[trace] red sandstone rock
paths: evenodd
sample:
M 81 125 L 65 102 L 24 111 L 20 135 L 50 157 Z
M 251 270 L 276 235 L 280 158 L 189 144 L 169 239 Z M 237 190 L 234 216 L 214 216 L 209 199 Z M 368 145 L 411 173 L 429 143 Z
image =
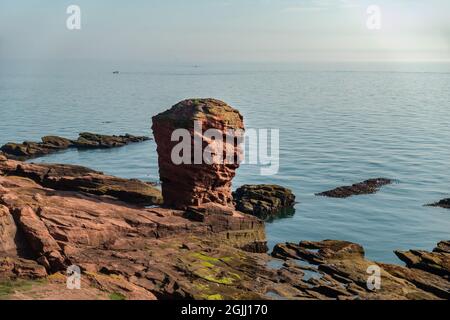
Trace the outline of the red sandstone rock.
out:
M 0 174 L 25 177 L 29 178 L 43 186 L 54 189 L 70 191 L 77 191 L 99 195 L 111 196 L 126 202 L 142 205 L 154 205 L 163 203 L 161 193 L 153 184 L 134 179 L 125 179 L 112 176 L 106 175 L 101 172 L 80 166 L 64 164 L 38 164 L 21 162 L 0 157 Z
M 191 151 L 194 152 L 194 121 L 198 121 L 201 125 L 203 131 L 199 133 L 203 142 L 203 149 L 208 145 L 215 150 L 222 150 L 223 154 L 217 154 L 220 158 L 225 159 L 226 150 L 233 155 L 232 160 L 240 159 L 241 152 L 235 140 L 228 144 L 226 140 L 227 130 L 234 130 L 243 134 L 244 125 L 243 118 L 239 112 L 221 101 L 210 99 L 192 99 L 183 101 L 175 105 L 170 109 L 153 117 L 153 131 L 157 145 L 160 179 L 162 183 L 162 191 L 165 205 L 174 208 L 184 209 L 190 206 L 199 206 L 205 203 L 212 202 L 232 207 L 231 181 L 235 175 L 235 171 L 240 165 L 235 161 L 227 161 L 223 164 L 215 163 L 210 164 L 202 162 L 201 164 L 190 163 L 175 164 L 171 159 L 172 150 L 180 141 L 171 141 L 172 134 L 176 129 L 183 128 L 189 130 L 191 137 Z M 222 143 L 211 141 L 204 136 L 204 132 L 209 129 L 216 129 L 223 133 Z
M 281 268 L 268 267 L 269 254 L 245 252 L 239 249 L 244 244 L 256 243 L 253 249 L 264 240 L 264 223 L 257 218 L 238 212 L 227 206 L 210 203 L 192 207 L 185 211 L 160 208 L 145 209 L 100 196 L 46 188 L 27 178 L 0 175 L 0 238 L 4 247 L 0 247 L 0 281 L 7 280 L 12 289 L 8 299 L 43 299 L 47 298 L 68 299 L 104 299 L 122 297 L 128 299 L 172 299 L 176 298 L 201 299 L 270 299 L 274 297 L 285 299 L 447 299 L 450 285 L 444 272 L 448 258 L 448 241 L 441 242 L 433 253 L 422 252 L 414 257 L 415 265 L 406 267 L 376 263 L 365 258 L 363 248 L 355 243 L 333 240 L 314 242 L 304 241 L 297 244 L 280 244 L 275 247 L 273 256 L 285 260 Z M 82 290 L 66 290 L 65 266 L 70 263 L 82 268 Z M 380 290 L 372 291 L 367 288 L 367 267 L 376 264 L 381 267 L 382 284 Z M 20 283 L 25 280 L 31 289 L 24 292 L 20 290 Z M 425 263 L 433 266 L 429 271 L 416 269 Z M 305 279 L 306 271 L 315 273 L 316 277 Z M 315 265 L 304 265 L 305 261 Z
M 0 280 L 6 277 L 41 277 L 58 271 L 63 272 L 68 265 L 75 264 L 87 272 L 106 274 L 120 274 L 126 276 L 125 281 L 131 286 L 130 281 L 145 281 L 133 278 L 135 273 L 142 271 L 142 265 L 157 263 L 158 259 L 153 260 L 149 256 L 149 252 L 155 250 L 164 253 L 166 247 L 154 248 L 154 242 L 161 239 L 177 237 L 186 244 L 192 242 L 191 237 L 214 237 L 225 240 L 228 246 L 240 246 L 250 242 L 265 240 L 264 223 L 256 218 L 238 212 L 230 214 L 216 212 L 202 221 L 193 221 L 186 218 L 183 211 L 159 208 L 144 209 L 108 198 L 68 191 L 61 191 L 45 188 L 29 179 L 17 176 L 0 176 Z M 167 239 L 168 244 L 173 240 Z

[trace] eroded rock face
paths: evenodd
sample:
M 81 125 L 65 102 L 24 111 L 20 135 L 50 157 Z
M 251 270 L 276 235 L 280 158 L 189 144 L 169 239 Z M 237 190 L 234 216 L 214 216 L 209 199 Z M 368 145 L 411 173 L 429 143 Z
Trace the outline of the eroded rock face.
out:
M 371 179 L 358 183 L 354 184 L 350 186 L 344 186 L 336 188 L 331 190 L 315 194 L 318 196 L 323 196 L 337 198 L 345 198 L 356 195 L 372 194 L 378 192 L 381 187 L 390 184 L 394 182 L 390 179 L 384 178 L 374 178 L 376 179 Z
M 212 99 L 192 99 L 183 101 L 175 105 L 170 109 L 153 117 L 153 131 L 157 147 L 160 178 L 162 185 L 162 191 L 165 205 L 170 207 L 184 209 L 190 206 L 199 206 L 205 203 L 212 202 L 227 206 L 232 206 L 231 182 L 239 165 L 236 160 L 240 157 L 240 150 L 235 140 L 228 144 L 226 139 L 227 129 L 237 133 L 244 129 L 243 118 L 239 112 L 221 101 Z M 191 138 L 191 156 L 187 157 L 190 163 L 175 164 L 172 158 L 172 152 L 179 141 L 171 141 L 172 134 L 175 130 L 180 128 L 188 130 Z M 197 159 L 202 163 L 196 164 L 193 154 L 195 150 L 195 137 L 196 133 L 202 144 L 202 151 L 208 146 L 215 150 L 220 158 L 224 159 L 227 149 L 233 161 L 227 161 L 223 164 L 217 163 L 208 164 L 202 159 Z M 205 136 L 204 132 L 209 129 L 215 129 L 223 133 L 222 144 Z M 194 131 L 194 122 L 200 123 L 201 127 L 201 132 Z
M 232 194 L 236 205 L 237 210 L 256 216 L 262 219 L 267 219 L 275 216 L 281 213 L 283 209 L 292 209 L 295 203 L 295 196 L 291 190 L 277 185 L 267 185 L 245 185 L 239 188 Z
M 0 149 L 7 158 L 24 161 L 25 160 L 43 156 L 62 150 L 70 148 L 86 149 L 101 148 L 110 148 L 123 146 L 130 143 L 140 142 L 148 140 L 150 138 L 143 136 L 134 136 L 129 134 L 117 136 L 102 135 L 84 132 L 79 134 L 79 138 L 76 140 L 72 140 L 56 136 L 45 136 L 41 138 L 42 142 L 34 142 L 26 141 L 22 143 L 8 143 L 2 146 Z

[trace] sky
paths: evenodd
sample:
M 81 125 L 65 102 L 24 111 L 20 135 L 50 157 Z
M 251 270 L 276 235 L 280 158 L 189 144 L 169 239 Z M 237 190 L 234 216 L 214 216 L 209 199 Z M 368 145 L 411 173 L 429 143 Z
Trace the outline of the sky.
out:
M 318 61 L 450 61 L 450 0 L 232 0 L 70 0 L 0 0 L 0 60 L 93 60 L 202 63 L 207 62 L 269 62 Z M 68 30 L 66 26 L 67 15 L 66 10 L 69 5 L 78 5 L 81 9 L 81 30 Z M 369 5 L 377 5 L 381 10 L 381 30 L 369 30 L 366 25 L 368 15 L 366 11 Z

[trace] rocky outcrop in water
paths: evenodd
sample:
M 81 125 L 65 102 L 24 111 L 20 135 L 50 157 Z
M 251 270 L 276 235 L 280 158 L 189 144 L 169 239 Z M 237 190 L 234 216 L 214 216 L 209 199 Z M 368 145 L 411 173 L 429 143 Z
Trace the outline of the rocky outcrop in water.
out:
M 376 179 L 371 179 L 358 183 L 354 184 L 350 186 L 344 186 L 336 188 L 331 190 L 315 194 L 318 196 L 323 196 L 337 198 L 346 198 L 351 196 L 358 195 L 372 194 L 378 192 L 381 187 L 390 184 L 394 182 L 390 179 L 382 178 L 374 178 Z
M 134 179 L 125 179 L 112 176 L 106 175 L 101 172 L 80 166 L 63 164 L 41 164 L 27 163 L 13 160 L 9 160 L 4 157 L 0 156 L 0 174 L 3 175 L 24 177 L 32 180 L 44 187 L 60 190 L 72 191 L 76 191 L 98 195 L 114 197 L 125 202 L 142 205 L 158 205 L 163 203 L 161 192 L 153 184 Z
M 264 184 L 262 185 L 244 185 L 239 188 L 233 193 L 233 197 L 237 210 L 256 216 L 262 219 L 266 219 L 274 217 L 283 212 L 283 209 L 292 209 L 295 203 L 295 196 L 291 190 L 277 185 L 270 185 Z
M 446 198 L 446 199 L 441 200 L 435 203 L 429 204 L 426 206 L 439 207 L 447 209 L 450 209 L 450 198 Z
M 96 134 L 84 132 L 79 134 L 79 138 L 76 140 L 72 140 L 56 136 L 46 136 L 41 138 L 42 142 L 34 142 L 26 141 L 20 144 L 11 142 L 3 145 L 0 149 L 5 157 L 12 159 L 25 161 L 25 160 L 43 156 L 62 150 L 70 148 L 86 149 L 101 148 L 107 148 L 120 147 L 132 143 L 145 141 L 150 139 L 148 137 L 140 136 L 133 136 L 128 134 L 119 136 L 112 136 Z
M 170 207 L 184 209 L 190 206 L 199 206 L 203 204 L 212 202 L 227 206 L 232 206 L 231 182 L 239 165 L 236 160 L 241 153 L 234 138 L 229 144 L 226 138 L 227 130 L 244 130 L 243 118 L 239 112 L 221 101 L 213 99 L 191 99 L 180 102 L 170 109 L 153 117 L 153 131 L 157 147 L 160 179 L 162 184 L 162 191 L 165 205 Z M 173 132 L 177 129 L 186 129 L 190 136 L 188 143 L 192 150 L 184 150 L 187 161 L 180 164 L 173 163 L 172 152 L 179 142 L 171 139 Z M 193 154 L 196 150 L 195 137 L 199 138 L 201 151 L 208 145 L 222 160 L 228 149 L 233 159 L 224 163 L 207 163 L 202 159 L 197 159 L 197 165 Z M 221 143 L 203 135 L 209 129 L 214 129 L 223 135 Z M 201 130 L 197 133 L 194 128 L 194 121 L 201 125 Z M 198 155 L 202 157 L 203 151 Z

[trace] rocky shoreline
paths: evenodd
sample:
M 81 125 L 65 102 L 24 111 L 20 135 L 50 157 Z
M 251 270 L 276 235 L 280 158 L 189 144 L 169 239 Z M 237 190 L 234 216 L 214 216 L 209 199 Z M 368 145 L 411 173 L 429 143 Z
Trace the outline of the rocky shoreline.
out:
M 163 208 L 146 208 L 117 200 L 109 196 L 100 196 L 81 192 L 50 189 L 22 176 L 2 175 L 0 179 L 0 284 L 7 280 L 12 289 L 10 294 L 4 298 L 30 298 L 30 294 L 43 299 L 48 298 L 49 287 L 60 291 L 61 298 L 74 299 L 93 296 L 107 298 L 113 294 L 128 299 L 432 299 L 449 299 L 450 252 L 448 241 L 439 243 L 433 252 L 414 250 L 395 253 L 407 263 L 407 267 L 373 262 L 364 258 L 364 250 L 360 245 L 343 241 L 306 242 L 278 244 L 270 255 L 266 253 L 264 223 L 253 217 L 215 204 L 189 208 L 185 211 Z M 82 269 L 83 289 L 73 292 L 65 288 L 65 269 L 74 263 Z M 371 265 L 378 265 L 382 271 L 382 285 L 380 290 L 372 291 L 366 288 L 367 267 Z M 28 281 L 30 292 L 21 290 L 20 283 Z M 13 160 L 1 160 L 3 164 Z M 272 264 L 280 260 L 278 266 Z
M 101 149 L 119 147 L 132 143 L 142 142 L 150 139 L 149 137 L 141 136 L 134 136 L 129 134 L 117 136 L 113 135 L 113 136 L 97 134 L 86 132 L 84 132 L 79 134 L 78 140 L 72 140 L 57 136 L 45 136 L 41 138 L 41 142 L 24 141 L 22 144 L 10 142 L 0 147 L 0 154 L 2 154 L 6 157 L 11 159 L 24 161 L 30 159 L 47 155 L 53 153 L 71 148 L 82 149 Z
M 354 300 L 359 299 L 450 299 L 450 241 L 441 241 L 432 252 L 422 250 L 396 251 L 397 255 L 407 266 L 380 263 L 366 259 L 362 245 L 340 240 L 306 241 L 279 244 L 268 254 L 264 219 L 271 218 L 284 208 L 292 208 L 296 198 L 289 189 L 273 185 L 246 185 L 231 193 L 231 182 L 238 164 L 220 164 L 195 166 L 189 165 L 174 166 L 168 162 L 171 143 L 167 128 L 173 129 L 180 125 L 191 130 L 189 120 L 200 119 L 205 128 L 243 128 L 242 117 L 239 112 L 222 102 L 212 99 L 197 99 L 184 101 L 153 119 L 153 128 L 158 148 L 162 192 L 151 183 L 114 177 L 83 167 L 71 165 L 26 163 L 9 156 L 0 155 L 0 299 L 207 299 L 322 299 Z M 330 196 L 344 197 L 353 194 L 366 194 L 375 192 L 388 181 L 376 179 L 329 192 Z M 74 265 L 81 269 L 81 290 L 68 290 L 66 286 L 67 268 Z M 373 289 L 369 286 L 371 268 L 379 268 L 381 287 Z M 237 157 L 240 151 L 234 144 L 230 148 Z

